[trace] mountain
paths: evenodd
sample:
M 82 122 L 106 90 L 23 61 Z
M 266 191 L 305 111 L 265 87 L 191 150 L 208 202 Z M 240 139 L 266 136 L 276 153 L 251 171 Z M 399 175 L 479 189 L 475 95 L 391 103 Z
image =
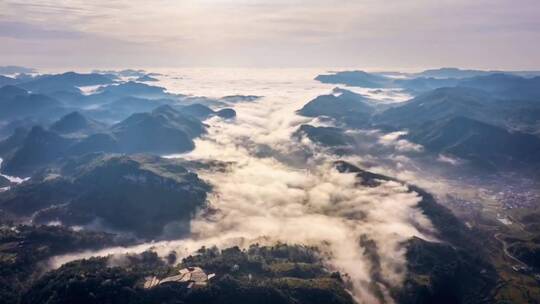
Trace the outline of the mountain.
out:
M 47 96 L 51 97 L 61 102 L 66 106 L 77 108 L 86 107 L 92 103 L 88 103 L 88 97 L 81 92 L 76 90 L 71 91 L 62 91 L 46 92 Z
M 175 127 L 173 122 L 169 121 L 167 118 L 150 113 L 139 113 L 132 115 L 125 120 L 113 126 L 112 131 L 114 135 L 118 140 L 122 150 L 128 153 L 141 152 L 164 153 L 178 153 L 188 151 L 194 148 L 194 144 L 189 135 L 181 129 Z
M 98 133 L 96 134 L 92 134 L 84 138 L 83 138 L 69 146 L 67 150 L 67 155 L 82 155 L 87 153 L 98 152 L 102 152 L 111 153 L 118 152 L 122 151 L 117 139 L 111 134 L 107 133 Z
M 172 103 L 172 100 L 166 99 L 149 99 L 129 96 L 127 97 L 123 97 L 105 105 L 104 108 L 113 112 L 129 112 L 127 113 L 146 112 L 151 111 L 160 106 Z
M 369 123 L 371 114 L 374 113 L 375 109 L 369 99 L 361 95 L 345 90 L 336 90 L 334 94 L 319 96 L 309 102 L 296 112 L 302 116 L 312 117 L 325 116 L 335 119 L 337 124 L 344 124 L 353 127 L 359 127 L 367 125 Z
M 230 119 L 236 117 L 236 113 L 233 109 L 227 108 L 222 109 L 217 111 L 215 111 L 210 108 L 206 106 L 201 104 L 196 103 L 186 106 L 179 108 L 175 108 L 181 113 L 190 115 L 198 119 L 203 120 L 215 115 L 226 119 Z
M 511 129 L 526 133 L 535 135 L 540 138 L 540 105 L 534 107 L 524 107 L 509 111 L 505 121 L 506 125 Z
M 225 109 L 221 109 L 215 112 L 216 115 L 222 118 L 227 119 L 232 119 L 236 117 L 236 111 L 230 108 L 223 108 Z
M 25 95 L 19 95 L 1 103 L 2 112 L 0 114 L 0 118 L 5 119 L 10 119 L 29 116 L 40 117 L 55 117 L 62 114 L 54 111 L 60 111 L 65 112 L 60 102 L 45 95 L 37 94 L 29 94 Z
M 380 186 L 382 182 L 389 181 L 397 181 L 396 179 L 380 174 L 374 173 L 360 168 L 349 163 L 345 161 L 335 161 L 334 166 L 337 171 L 341 173 L 354 173 L 359 182 L 360 185 L 368 187 L 376 187 Z
M 540 72 L 532 71 L 510 71 L 506 72 L 494 71 L 466 70 L 454 68 L 442 68 L 438 69 L 426 70 L 422 72 L 409 74 L 403 73 L 369 73 L 362 71 L 348 71 L 336 72 L 331 74 L 319 75 L 315 79 L 323 83 L 340 84 L 370 88 L 403 88 L 415 95 L 435 89 L 446 87 L 460 86 L 476 88 L 485 90 L 489 92 L 498 94 L 502 98 L 522 98 L 537 99 L 540 95 Z
M 140 112 L 149 111 L 160 105 L 171 104 L 183 97 L 183 95 L 178 95 L 167 93 L 164 88 L 150 85 L 138 82 L 129 81 L 129 82 L 118 83 L 102 86 L 96 89 L 92 94 L 86 95 L 77 94 L 78 96 L 71 93 L 62 93 L 65 102 L 72 106 L 84 107 L 88 112 L 92 112 L 91 116 L 100 120 L 108 119 L 118 121 L 119 116 L 123 119 L 133 113 Z
M 540 98 L 540 76 L 530 78 L 526 78 L 515 75 L 500 73 L 483 76 L 480 76 L 462 80 L 458 85 L 461 86 L 481 89 L 494 94 L 501 98 L 512 99 L 530 99 L 536 101 L 537 105 Z
M 192 116 L 197 118 L 203 120 L 215 114 L 215 111 L 214 111 L 210 108 L 204 105 L 196 103 L 191 105 L 185 106 L 180 109 L 181 112 Z
M 457 68 L 445 67 L 446 68 L 431 69 L 425 70 L 421 72 L 414 74 L 414 76 L 419 77 L 447 78 L 466 78 L 478 76 L 484 76 L 493 72 L 479 70 L 461 69 Z
M 0 142 L 0 156 L 4 159 L 1 170 L 13 176 L 30 176 L 42 168 L 53 165 L 64 158 L 74 155 L 81 155 L 93 152 L 119 152 L 120 148 L 116 140 L 112 135 L 99 133 L 86 136 L 82 133 L 75 137 L 73 136 L 67 137 L 55 130 L 47 130 L 39 126 L 35 126 L 30 129 L 22 128 L 18 128 L 11 136 Z M 91 128 L 85 131 L 91 132 Z
M 1 175 L 0 176 L 0 188 L 2 188 L 7 187 L 11 185 L 11 181 L 5 177 Z
M 127 96 L 136 97 L 150 99 L 157 99 L 166 98 L 170 97 L 170 94 L 166 93 L 164 87 L 153 86 L 142 83 L 130 81 L 128 82 L 106 86 L 98 90 L 97 93 L 92 96 L 92 98 L 103 98 L 112 99 L 110 98 L 118 99 L 122 97 L 129 97 Z
M 380 75 L 368 73 L 363 71 L 344 71 L 340 72 L 336 72 L 331 74 L 318 75 L 315 79 L 323 83 L 338 84 L 343 84 L 351 86 L 365 87 L 370 88 L 379 88 L 386 87 L 389 82 L 389 78 Z
M 206 126 L 200 120 L 192 116 L 186 115 L 170 106 L 165 105 L 157 108 L 150 113 L 154 116 L 165 120 L 169 125 L 179 129 L 183 131 L 187 134 L 193 138 L 201 135 L 206 133 Z
M 72 144 L 73 140 L 65 138 L 54 132 L 43 129 L 42 127 L 37 126 L 32 128 L 30 132 L 26 136 L 20 147 L 15 150 L 12 154 L 7 156 L 3 163 L 1 168 L 2 172 L 15 176 L 30 176 L 35 170 L 43 167 L 65 155 L 67 148 Z
M 5 102 L 5 100 L 14 98 L 15 97 L 21 95 L 28 95 L 28 92 L 25 90 L 16 86 L 10 85 L 0 86 L 0 100 L 1 102 Z
M 316 127 L 306 124 L 302 124 L 298 129 L 293 135 L 293 137 L 300 138 L 303 136 L 305 136 L 314 142 L 327 146 L 333 147 L 340 146 L 344 146 L 350 143 L 352 139 L 344 134 L 344 130 L 339 128 L 329 127 Z
M 417 206 L 430 220 L 436 230 L 436 241 L 428 241 L 414 236 L 403 244 L 407 262 L 403 286 L 399 289 L 391 290 L 392 296 L 399 303 L 470 303 L 493 302 L 492 295 L 497 285 L 498 275 L 491 263 L 486 249 L 481 246 L 485 241 L 482 237 L 473 233 L 448 209 L 437 202 L 433 196 L 421 188 L 414 185 L 404 183 L 394 178 L 364 170 L 344 161 L 338 161 L 333 164 L 340 173 L 354 173 L 361 185 L 375 188 L 386 182 L 400 183 L 406 185 L 410 191 L 417 193 L 421 199 Z M 365 248 L 369 248 L 369 241 L 364 240 Z M 380 284 L 384 284 L 386 280 L 382 278 Z M 369 256 L 366 249 L 365 256 Z
M 494 74 L 465 79 L 457 86 L 434 89 L 419 95 L 408 101 L 386 109 L 379 107 L 372 101 L 360 95 L 344 90 L 337 90 L 331 95 L 322 95 L 307 103 L 298 113 L 310 117 L 330 117 L 340 127 L 367 129 L 372 128 L 384 130 L 405 130 L 409 132 L 406 139 L 426 147 L 427 151 L 433 153 L 447 153 L 469 161 L 471 166 L 500 170 L 511 169 L 512 164 L 524 169 L 528 163 L 534 168 L 538 165 L 538 143 L 540 131 L 540 105 L 531 96 L 530 92 L 526 88 L 535 88 L 535 78 L 527 79 L 519 76 Z M 305 134 L 314 141 L 332 146 L 344 142 L 339 130 L 304 127 L 297 132 Z M 515 99 L 510 99 L 509 94 L 500 94 L 499 90 L 513 92 Z M 471 84 L 477 87 L 461 86 L 461 83 Z
M 41 271 L 43 262 L 56 255 L 65 254 L 79 250 L 95 250 L 110 246 L 123 244 L 116 240 L 114 235 L 101 232 L 75 231 L 66 227 L 25 225 L 11 226 L 4 222 L 0 226 L 0 298 L 2 303 L 20 303 L 20 298 L 24 293 L 24 289 Z
M 524 77 L 531 77 L 540 76 L 540 71 L 508 71 L 486 70 L 462 69 L 458 68 L 448 67 L 442 67 L 444 68 L 433 69 L 429 69 L 418 73 L 408 74 L 409 77 L 423 77 L 444 79 L 445 78 L 450 79 L 448 78 L 461 79 L 482 76 L 486 76 L 492 74 L 504 73 Z
M 33 92 L 50 93 L 57 91 L 80 92 L 78 87 L 87 86 L 104 85 L 113 83 L 113 80 L 104 75 L 92 73 L 90 74 L 81 74 L 73 72 L 67 72 L 67 73 L 51 75 L 45 75 L 37 79 L 19 84 L 22 88 Z
M 425 92 L 436 89 L 446 87 L 450 87 L 454 86 L 459 83 L 459 79 L 451 78 L 444 78 L 423 77 L 404 79 L 393 79 L 393 87 L 400 87 L 405 89 L 411 93 L 416 95 L 420 93 Z
M 1 75 L 0 76 L 0 87 L 8 85 L 13 85 L 17 83 L 18 81 L 17 79 Z
M 196 210 L 204 205 L 209 186 L 174 160 L 169 160 L 154 156 L 136 156 L 97 154 L 88 154 L 82 157 L 69 159 L 57 170 L 51 169 L 35 176 L 29 181 L 0 194 L 0 207 L 19 216 L 33 216 L 36 223 L 43 223 L 58 220 L 67 225 L 84 225 L 100 219 L 106 227 L 133 233 L 142 237 L 155 237 L 161 235 L 165 227 L 178 227 L 178 233 L 185 232 L 187 222 L 194 214 Z
M 28 117 L 43 118 L 54 118 L 59 116 L 66 111 L 61 103 L 57 100 L 42 94 L 32 94 L 21 88 L 13 86 L 5 86 L 0 89 L 0 119 L 11 120 Z
M 519 240 L 515 240 L 508 248 L 508 252 L 520 260 L 525 262 L 528 265 L 536 269 L 540 269 L 540 238 L 536 237 L 528 241 Z
M 30 129 L 34 126 L 43 123 L 32 117 L 25 117 L 19 119 L 11 120 L 0 122 L 0 140 L 3 140 L 11 136 L 18 129 Z
M 437 88 L 456 85 L 460 80 L 456 78 L 441 78 L 434 76 L 430 76 L 430 73 L 414 75 L 417 77 L 407 77 L 407 74 L 399 75 L 405 77 L 392 77 L 388 74 L 380 73 L 369 73 L 362 71 L 343 71 L 325 75 L 318 75 L 315 79 L 323 83 L 342 84 L 352 86 L 371 88 L 402 88 L 414 93 L 423 92 Z
M 149 112 L 161 106 L 168 105 L 177 111 L 189 116 L 192 116 L 198 119 L 203 120 L 215 115 L 225 118 L 233 118 L 236 114 L 234 110 L 226 108 L 219 111 L 212 110 L 208 105 L 224 106 L 225 104 L 217 100 L 198 97 L 187 97 L 179 95 L 171 95 L 167 93 L 159 94 L 166 98 L 152 98 L 127 96 L 121 97 L 107 93 L 90 95 L 87 99 L 99 103 L 99 106 L 89 110 L 85 110 L 86 114 L 99 120 L 117 122 L 124 119 L 133 114 L 143 112 Z
M 111 127 L 111 131 L 118 140 L 120 146 L 123 151 L 129 153 L 153 152 L 154 153 L 178 153 L 188 151 L 194 148 L 193 138 L 205 133 L 205 126 L 198 120 L 189 116 L 184 115 L 168 106 L 162 106 L 149 113 L 143 113 L 133 114 L 125 120 Z
M 191 116 L 183 114 L 168 106 L 162 106 L 149 113 L 136 113 L 109 128 L 99 122 L 89 119 L 77 112 L 70 113 L 56 122 L 47 130 L 38 126 L 34 127 L 28 134 L 20 131 L 0 143 L 0 155 L 6 159 L 1 169 L 12 176 L 28 176 L 45 166 L 55 163 L 63 157 L 95 152 L 136 153 L 151 153 L 168 154 L 185 152 L 194 148 L 193 139 L 206 132 L 206 126 L 199 120 Z
M 139 70 L 131 69 L 126 69 L 118 71 L 112 70 L 94 70 L 93 73 L 106 74 L 117 75 L 123 77 L 139 77 L 147 75 L 146 71 L 138 69 Z
M 465 117 L 456 117 L 448 120 L 431 122 L 414 129 L 407 135 L 407 139 L 422 145 L 429 150 L 438 153 L 447 153 L 482 165 L 491 168 L 509 167 L 518 165 L 525 166 L 540 166 L 540 138 L 518 132 L 510 132 L 504 129 Z
M 394 295 L 398 303 L 412 304 L 445 303 L 491 303 L 495 302 L 491 294 L 497 283 L 497 274 L 490 264 L 473 252 L 442 243 L 429 242 L 416 237 L 406 242 L 407 254 L 407 271 L 402 289 Z
M 261 98 L 261 96 L 251 95 L 228 95 L 230 96 L 225 96 L 220 98 L 219 100 L 224 102 L 227 103 L 232 103 L 247 102 L 251 102 L 256 101 L 256 100 Z
M 278 244 L 274 246 L 251 245 L 248 249 L 242 250 L 237 247 L 223 248 L 201 248 L 195 253 L 179 261 L 177 267 L 149 251 L 125 257 L 126 267 L 111 267 L 108 259 L 103 257 L 71 262 L 33 282 L 26 293 L 22 298 L 21 303 L 46 303 L 53 304 L 68 303 L 72 299 L 77 299 L 81 303 L 95 304 L 100 303 L 124 303 L 128 304 L 149 303 L 183 303 L 187 304 L 206 303 L 232 303 L 255 304 L 262 302 L 276 304 L 351 304 L 356 303 L 347 290 L 344 276 L 337 272 L 330 272 L 324 265 L 315 248 L 296 245 Z M 180 270 L 190 267 L 199 267 L 203 272 L 216 274 L 203 288 L 188 288 L 186 282 L 170 282 L 149 288 L 142 287 L 147 279 L 154 277 L 161 279 L 173 274 L 178 274 Z M 177 253 L 171 253 L 170 257 L 173 262 L 176 258 Z
M 101 123 L 87 118 L 79 112 L 75 111 L 68 114 L 64 116 L 53 124 L 51 125 L 50 130 L 54 131 L 60 134 L 85 133 L 86 134 L 95 133 L 105 128 L 105 125 Z
M 136 81 L 141 82 L 151 82 L 158 81 L 158 79 L 157 79 L 146 74 L 147 75 L 143 75 L 137 78 Z
M 453 87 L 449 88 L 439 88 L 420 95 L 405 103 L 389 109 L 379 114 L 374 118 L 374 122 L 378 124 L 388 124 L 402 128 L 405 127 L 418 126 L 426 122 L 448 119 L 459 116 L 463 116 L 484 121 L 492 121 L 499 115 L 496 110 L 496 106 L 497 100 L 490 94 L 482 90 L 463 87 Z
M 114 123 L 125 119 L 131 115 L 136 113 L 149 112 L 160 106 L 165 105 L 172 104 L 176 101 L 169 99 L 150 99 L 128 96 L 117 99 L 106 97 L 104 101 L 91 96 L 87 99 L 93 100 L 93 102 L 98 102 L 98 106 L 84 110 L 85 115 L 98 120 Z
M 0 142 L 0 157 L 5 158 L 16 151 L 20 146 L 22 146 L 31 129 L 29 128 L 16 128 L 12 134 L 7 138 Z

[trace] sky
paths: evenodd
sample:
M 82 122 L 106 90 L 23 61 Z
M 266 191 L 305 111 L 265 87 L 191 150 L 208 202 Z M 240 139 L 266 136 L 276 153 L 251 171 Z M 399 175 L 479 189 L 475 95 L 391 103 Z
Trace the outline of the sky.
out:
M 491 69 L 540 69 L 540 1 L 536 0 L 344 0 L 121 0 L 31 0 L 0 0 L 0 65 L 21 65 L 42 68 L 77 67 L 85 68 L 126 67 L 360 67 L 368 69 L 415 69 L 446 66 Z

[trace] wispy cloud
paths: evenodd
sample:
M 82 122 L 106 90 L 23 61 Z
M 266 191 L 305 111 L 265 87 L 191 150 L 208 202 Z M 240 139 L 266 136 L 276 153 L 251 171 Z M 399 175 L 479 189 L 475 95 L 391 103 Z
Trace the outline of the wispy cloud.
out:
M 79 39 L 83 37 L 83 33 L 76 31 L 50 30 L 36 26 L 26 23 L 15 22 L 5 21 L 0 21 L 0 37 L 7 37 L 24 40 L 25 39 L 47 40 L 52 39 L 52 40 L 73 39 Z
M 540 1 L 524 0 L 517 5 L 505 0 L 455 1 L 432 1 L 422 0 L 406 1 L 340 0 L 336 1 L 316 0 L 271 1 L 267 0 L 198 0 L 122 1 L 40 0 L 36 1 L 6 0 L 0 3 L 0 22 L 18 22 L 18 31 L 13 31 L 9 36 L 15 38 L 29 38 L 31 27 L 40 27 L 50 39 L 56 31 L 60 37 L 76 32 L 137 44 L 152 58 L 165 58 L 183 66 L 207 62 L 232 66 L 253 63 L 260 65 L 309 65 L 386 66 L 390 65 L 425 66 L 457 64 L 469 66 L 526 68 L 540 65 L 535 55 L 540 47 Z M 132 60 L 120 55 L 110 54 L 123 64 L 132 64 Z M 5 37 L 13 24 L 2 32 Z M 153 61 L 147 60 L 145 65 L 151 65 Z M 80 63 L 91 66 L 91 61 Z

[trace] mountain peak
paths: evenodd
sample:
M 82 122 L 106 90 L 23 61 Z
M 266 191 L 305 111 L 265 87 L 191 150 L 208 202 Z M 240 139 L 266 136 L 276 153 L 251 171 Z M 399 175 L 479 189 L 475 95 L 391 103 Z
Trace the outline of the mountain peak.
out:
M 52 125 L 50 129 L 61 134 L 73 133 L 77 132 L 93 130 L 94 131 L 99 128 L 100 124 L 87 118 L 78 111 L 74 111 L 64 116 Z

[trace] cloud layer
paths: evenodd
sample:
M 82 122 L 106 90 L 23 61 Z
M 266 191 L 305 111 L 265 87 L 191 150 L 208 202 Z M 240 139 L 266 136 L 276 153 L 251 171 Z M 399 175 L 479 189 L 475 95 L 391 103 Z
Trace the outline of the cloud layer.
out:
M 267 0 L 196 0 L 124 1 L 40 0 L 36 1 L 6 0 L 0 3 L 0 43 L 4 46 L 0 52 L 3 62 L 50 67 L 147 66 L 333 66 L 358 66 L 376 68 L 400 67 L 417 69 L 423 67 L 450 65 L 487 68 L 515 69 L 540 68 L 537 54 L 540 49 L 540 2 L 533 0 L 524 0 L 517 4 L 506 0 L 456 1 L 438 1 L 420 0 L 408 1 L 340 0 L 336 1 L 318 0 L 271 1 Z
M 221 248 L 233 245 L 245 247 L 252 243 L 271 244 L 278 241 L 318 246 L 329 268 L 346 273 L 352 284 L 354 295 L 364 303 L 390 302 L 389 288 L 400 286 L 406 271 L 406 264 L 404 242 L 414 236 L 430 239 L 424 232 L 433 230 L 430 222 L 417 207 L 420 197 L 399 182 L 387 181 L 376 187 L 359 186 L 355 175 L 340 173 L 332 167 L 335 157 L 307 140 L 296 142 L 290 136 L 301 124 L 311 122 L 311 118 L 298 117 L 294 112 L 314 96 L 331 91 L 331 86 L 313 83 L 311 75 L 308 82 L 284 82 L 275 77 L 252 84 L 243 89 L 264 91 L 266 96 L 259 101 L 235 104 L 237 119 L 233 122 L 212 118 L 206 122 L 210 125 L 209 134 L 196 142 L 196 150 L 181 157 L 198 160 L 217 160 L 230 163 L 227 171 L 200 171 L 199 175 L 213 184 L 214 190 L 210 200 L 212 212 L 202 212 L 191 223 L 192 236 L 188 239 L 145 244 L 130 248 L 111 248 L 103 251 L 56 257 L 51 262 L 56 267 L 69 260 L 96 255 L 107 255 L 113 253 L 141 252 L 150 248 L 165 256 L 173 249 L 183 256 L 191 253 L 199 247 L 216 245 Z M 399 151 L 402 144 L 394 133 L 382 139 L 384 144 L 377 143 L 380 134 L 374 132 L 373 142 L 387 149 Z M 236 82 L 222 82 L 227 87 L 235 87 Z

